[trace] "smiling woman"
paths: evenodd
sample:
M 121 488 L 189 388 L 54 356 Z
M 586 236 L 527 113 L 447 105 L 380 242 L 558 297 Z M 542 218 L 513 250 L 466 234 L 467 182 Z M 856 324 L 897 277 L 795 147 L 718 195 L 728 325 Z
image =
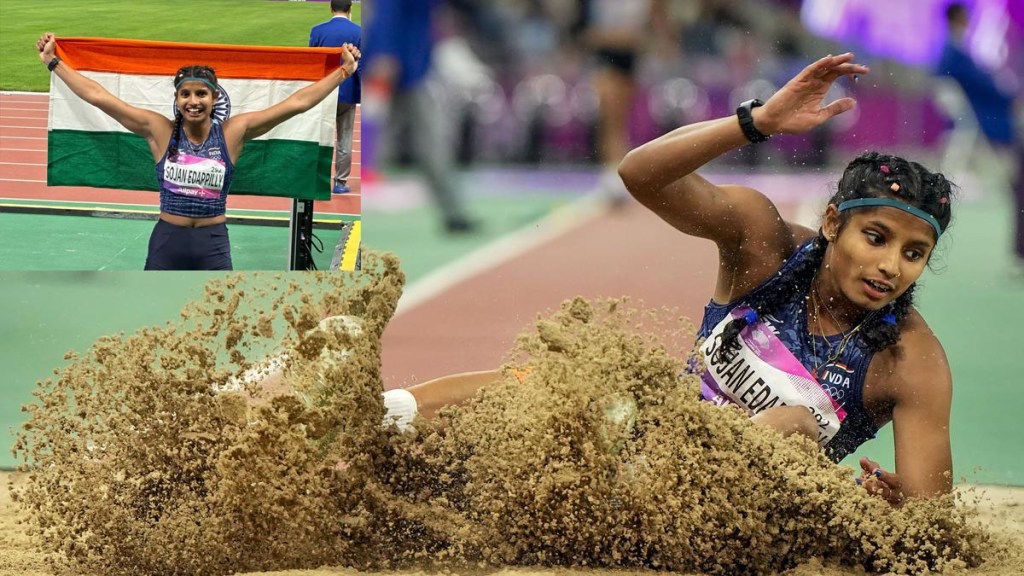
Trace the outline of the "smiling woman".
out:
M 35 44 L 41 60 L 71 94 L 99 110 L 126 130 L 144 139 L 156 167 L 156 178 L 160 191 L 160 218 L 150 238 L 146 270 L 231 270 L 232 266 L 225 211 L 226 198 L 238 159 L 246 143 L 265 134 L 287 120 L 311 109 L 336 90 L 338 85 L 356 71 L 360 54 L 358 49 L 349 44 L 342 46 L 341 65 L 317 80 L 264 109 L 229 116 L 215 72 L 209 66 L 193 65 L 179 69 L 174 78 L 174 120 L 157 112 L 127 103 L 97 81 L 80 73 L 57 55 L 57 39 L 52 33 L 45 33 Z

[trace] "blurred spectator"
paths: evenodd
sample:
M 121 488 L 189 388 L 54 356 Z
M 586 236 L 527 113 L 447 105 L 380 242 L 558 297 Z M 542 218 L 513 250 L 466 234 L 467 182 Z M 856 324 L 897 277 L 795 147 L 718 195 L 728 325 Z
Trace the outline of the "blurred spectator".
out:
M 351 173 L 353 138 L 355 124 L 356 108 L 360 101 L 361 92 L 360 81 L 360 71 L 342 83 L 339 88 L 336 118 L 335 171 L 332 193 L 342 194 L 350 192 L 347 180 Z M 331 0 L 330 4 L 332 15 L 332 19 L 311 28 L 309 43 L 309 47 L 339 47 L 349 43 L 361 49 L 361 27 L 351 21 L 352 0 Z
M 1024 148 L 1014 122 L 1014 93 L 1001 87 L 991 73 L 976 63 L 965 45 L 965 37 L 970 19 L 966 5 L 959 3 L 951 3 L 946 10 L 948 34 L 936 71 L 939 76 L 949 77 L 956 82 L 973 113 L 978 128 L 991 148 L 996 161 L 982 171 L 982 176 L 987 182 L 1002 189 L 1009 188 L 1012 192 L 1015 236 L 1014 251 L 1020 268 L 1024 271 L 1024 178 L 1021 173 L 1024 168 Z M 950 95 L 948 85 L 940 90 L 945 90 L 945 108 L 950 112 Z
M 382 164 L 400 142 L 406 144 L 410 159 L 421 171 L 442 215 L 444 230 L 450 233 L 473 232 L 479 225 L 467 215 L 457 182 L 454 161 L 454 144 L 446 130 L 448 121 L 427 85 L 427 78 L 431 71 L 435 40 L 433 22 L 438 0 L 376 0 L 370 17 L 366 39 L 364 85 L 370 99 L 385 104 Z
M 593 55 L 597 65 L 591 79 L 598 98 L 599 109 L 597 132 L 597 158 L 604 169 L 598 193 L 616 202 L 624 201 L 629 196 L 617 174 L 617 166 L 630 148 L 629 135 L 629 122 L 636 85 L 636 69 L 644 47 L 648 40 L 666 37 L 667 12 L 665 0 L 581 0 L 580 7 L 579 43 L 582 47 Z

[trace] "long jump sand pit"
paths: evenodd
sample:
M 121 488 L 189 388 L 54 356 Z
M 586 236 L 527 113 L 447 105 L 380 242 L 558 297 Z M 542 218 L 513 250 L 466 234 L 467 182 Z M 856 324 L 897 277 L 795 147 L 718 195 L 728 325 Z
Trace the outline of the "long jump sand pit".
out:
M 834 465 L 808 439 L 783 437 L 751 422 L 744 414 L 698 401 L 696 377 L 681 376 L 685 354 L 663 336 L 689 329 L 669 313 L 632 308 L 627 301 L 571 301 L 536 321 L 510 350 L 503 383 L 484 389 L 469 405 L 445 409 L 437 420 L 416 420 L 413 432 L 383 425 L 379 338 L 396 305 L 403 279 L 394 258 L 369 256 L 360 275 L 324 275 L 320 286 L 277 285 L 235 277 L 210 283 L 203 300 L 187 307 L 178 322 L 101 339 L 38 388 L 15 451 L 33 466 L 15 477 L 2 502 L 0 569 L 12 573 L 136 574 L 579 573 L 775 574 L 925 573 L 1011 574 L 1022 565 L 1022 492 L 1005 490 L 969 491 L 947 499 L 908 502 L 897 510 L 855 486 L 851 470 Z M 268 384 L 259 375 L 281 369 L 284 379 Z M 244 305 L 255 296 L 264 304 L 256 313 Z
M 36 549 L 25 530 L 24 517 L 13 505 L 7 487 L 13 480 L 17 485 L 24 481 L 24 475 L 0 472 L 0 479 L 6 487 L 0 490 L 0 574 L 15 576 L 49 576 L 55 573 L 41 552 Z M 1005 543 L 1008 548 L 1024 549 L 1024 488 L 989 486 L 963 486 L 959 488 L 978 500 L 976 522 Z M 660 572 L 639 569 L 627 570 L 611 570 L 557 567 L 513 567 L 484 569 L 478 568 L 460 571 L 464 573 L 487 574 L 491 576 L 529 576 L 536 575 L 559 576 L 628 576 L 634 574 L 652 576 Z M 864 574 L 864 569 L 823 563 L 822 559 L 811 559 L 785 573 L 794 576 L 842 576 Z M 1024 573 L 1019 557 L 999 556 L 979 567 L 951 572 L 970 576 L 1011 575 Z M 353 568 L 327 566 L 320 568 L 245 573 L 254 576 L 351 576 L 375 573 Z M 375 572 L 382 575 L 427 573 L 429 571 L 406 568 L 401 570 Z M 429 570 L 430 573 L 444 573 L 437 570 Z M 698 573 L 677 573 L 688 576 Z

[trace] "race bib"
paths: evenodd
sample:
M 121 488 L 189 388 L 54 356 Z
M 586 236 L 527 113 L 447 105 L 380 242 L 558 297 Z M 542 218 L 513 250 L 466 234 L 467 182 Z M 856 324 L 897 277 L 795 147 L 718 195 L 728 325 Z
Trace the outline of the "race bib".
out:
M 714 328 L 700 348 L 707 368 L 702 375 L 702 394 L 705 399 L 720 405 L 729 403 L 741 406 L 752 416 L 774 406 L 799 405 L 810 409 L 818 423 L 818 444 L 824 446 L 835 436 L 847 414 L 822 387 L 776 335 L 765 319 L 744 328 L 737 338 L 739 350 L 726 352 L 717 357 L 717 353 L 722 343 L 722 332 L 729 322 L 744 315 L 750 308 L 740 307 L 735 309 Z
M 172 193 L 185 196 L 209 199 L 215 199 L 220 197 L 226 172 L 226 167 L 224 162 L 220 160 L 194 156 L 183 153 L 179 153 L 176 157 L 166 159 L 164 170 L 164 183 L 167 190 Z

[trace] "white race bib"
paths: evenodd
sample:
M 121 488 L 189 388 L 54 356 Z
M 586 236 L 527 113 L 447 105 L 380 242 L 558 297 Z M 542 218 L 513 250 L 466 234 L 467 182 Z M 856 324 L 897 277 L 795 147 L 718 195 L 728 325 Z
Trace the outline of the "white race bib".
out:
M 751 309 L 740 307 L 735 309 L 716 326 L 700 348 L 707 368 L 702 375 L 702 394 L 705 399 L 720 405 L 729 403 L 739 405 L 753 415 L 775 406 L 797 405 L 809 408 L 818 423 L 818 444 L 824 446 L 835 436 L 847 414 L 823 388 L 777 336 L 765 319 L 744 328 L 737 337 L 739 351 L 722 353 L 721 358 L 716 358 L 716 353 L 721 345 L 721 336 L 725 326 L 734 319 L 741 317 Z

